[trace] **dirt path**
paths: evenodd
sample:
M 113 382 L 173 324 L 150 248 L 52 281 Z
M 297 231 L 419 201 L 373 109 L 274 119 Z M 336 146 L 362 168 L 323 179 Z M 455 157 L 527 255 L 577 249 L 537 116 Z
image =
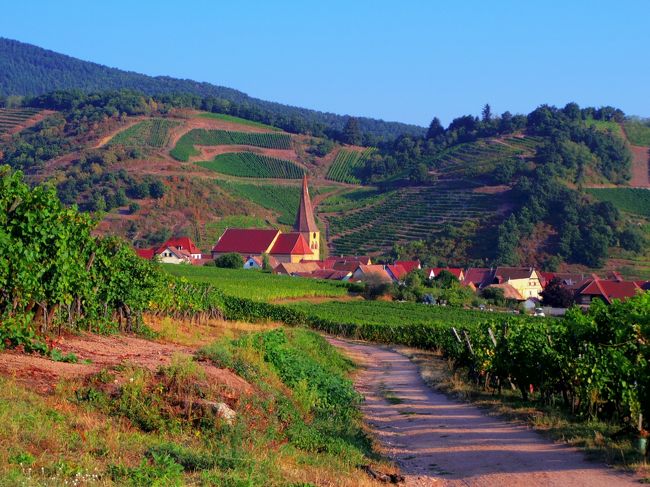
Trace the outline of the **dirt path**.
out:
M 365 397 L 363 411 L 369 425 L 389 456 L 397 462 L 406 478 L 406 486 L 470 486 L 491 487 L 540 486 L 575 487 L 580 486 L 599 487 L 640 485 L 632 477 L 609 470 L 602 466 L 587 462 L 577 450 L 547 440 L 529 429 L 489 416 L 474 406 L 453 401 L 443 394 L 432 391 L 421 378 L 416 366 L 406 357 L 387 348 L 331 338 L 330 343 L 342 349 L 364 367 L 356 378 L 356 387 Z

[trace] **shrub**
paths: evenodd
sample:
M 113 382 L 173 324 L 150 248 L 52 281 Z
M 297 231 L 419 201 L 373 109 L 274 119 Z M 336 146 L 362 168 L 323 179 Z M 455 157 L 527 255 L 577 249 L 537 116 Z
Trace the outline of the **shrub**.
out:
M 233 253 L 227 253 L 223 255 L 216 258 L 214 262 L 215 262 L 216 267 L 225 268 L 238 269 L 242 268 L 243 264 L 242 258 L 240 254 L 232 252 Z

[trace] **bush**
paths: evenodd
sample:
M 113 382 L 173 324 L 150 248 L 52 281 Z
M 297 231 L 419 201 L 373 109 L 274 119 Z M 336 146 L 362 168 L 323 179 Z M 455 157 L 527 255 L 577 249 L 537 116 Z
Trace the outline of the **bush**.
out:
M 227 253 L 223 255 L 216 258 L 214 262 L 215 262 L 216 267 L 238 269 L 243 267 L 243 261 L 241 255 L 238 253 L 233 252 L 231 253 Z

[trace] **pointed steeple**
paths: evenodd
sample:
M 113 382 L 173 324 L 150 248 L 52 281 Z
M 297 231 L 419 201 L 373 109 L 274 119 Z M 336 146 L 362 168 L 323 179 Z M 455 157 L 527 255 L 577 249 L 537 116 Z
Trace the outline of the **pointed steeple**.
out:
M 312 205 L 310 199 L 307 181 L 307 176 L 305 173 L 303 180 L 303 184 L 299 207 L 294 226 L 294 231 L 304 233 L 320 232 L 315 222 Z

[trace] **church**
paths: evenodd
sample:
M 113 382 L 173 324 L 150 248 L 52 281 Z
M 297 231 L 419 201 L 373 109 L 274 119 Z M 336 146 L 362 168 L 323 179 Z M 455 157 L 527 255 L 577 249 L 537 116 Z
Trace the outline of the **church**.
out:
M 310 198 L 306 174 L 303 179 L 301 196 L 295 222 L 292 232 L 285 233 L 276 229 L 249 229 L 227 228 L 212 249 L 212 257 L 216 258 L 228 253 L 239 253 L 243 258 L 252 257 L 259 257 L 263 254 L 271 256 L 280 263 L 296 263 L 306 260 L 320 260 L 320 232 L 316 224 Z

